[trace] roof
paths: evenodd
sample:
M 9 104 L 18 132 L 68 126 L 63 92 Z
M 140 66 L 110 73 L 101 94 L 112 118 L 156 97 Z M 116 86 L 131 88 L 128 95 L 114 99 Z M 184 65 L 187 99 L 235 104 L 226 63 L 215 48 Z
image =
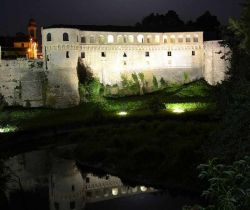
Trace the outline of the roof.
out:
M 150 30 L 146 28 L 139 27 L 133 26 L 125 26 L 107 25 L 70 25 L 58 24 L 54 24 L 56 25 L 47 26 L 43 27 L 43 29 L 62 28 L 78 29 L 84 31 L 96 31 L 115 32 L 193 32 L 197 32 L 197 30 L 193 30 L 189 28 L 180 28 L 165 30 L 153 29 L 155 30 Z

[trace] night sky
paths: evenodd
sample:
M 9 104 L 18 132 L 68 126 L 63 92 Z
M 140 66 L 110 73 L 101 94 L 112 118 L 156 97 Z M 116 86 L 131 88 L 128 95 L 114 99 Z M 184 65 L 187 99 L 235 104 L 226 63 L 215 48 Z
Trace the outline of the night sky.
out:
M 221 22 L 226 23 L 229 16 L 238 16 L 241 9 L 240 3 L 244 0 L 0 0 L 0 35 L 13 35 L 17 32 L 26 32 L 27 23 L 30 17 L 33 17 L 38 23 L 39 27 L 54 24 L 80 24 L 84 25 L 91 24 L 101 25 L 105 24 L 118 25 L 133 25 L 137 22 L 141 21 L 142 17 L 146 16 L 153 12 L 165 13 L 169 10 L 175 10 L 183 20 L 193 19 L 199 16 L 208 10 L 213 14 L 218 16 Z

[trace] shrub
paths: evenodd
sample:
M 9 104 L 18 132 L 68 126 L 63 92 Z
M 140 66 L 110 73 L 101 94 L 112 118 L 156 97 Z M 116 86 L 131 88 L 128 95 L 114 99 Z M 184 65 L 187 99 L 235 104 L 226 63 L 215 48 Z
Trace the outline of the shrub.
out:
M 153 90 L 158 90 L 158 82 L 156 77 L 154 75 L 153 77 Z

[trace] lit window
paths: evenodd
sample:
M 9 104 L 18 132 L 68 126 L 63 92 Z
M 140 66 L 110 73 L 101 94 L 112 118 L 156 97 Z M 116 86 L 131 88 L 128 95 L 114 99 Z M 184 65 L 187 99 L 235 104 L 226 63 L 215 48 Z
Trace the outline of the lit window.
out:
M 168 56 L 172 56 L 172 52 L 170 51 L 168 51 Z
M 149 52 L 145 52 L 145 56 L 148 57 L 150 56 L 150 53 Z
M 137 37 L 137 41 L 140 43 L 144 43 L 144 36 L 142 35 L 138 35 Z
M 68 33 L 63 33 L 63 41 L 69 41 L 69 38 Z
M 114 36 L 112 35 L 108 35 L 108 43 L 113 43 L 114 41 Z
M 192 51 L 192 56 L 195 56 L 195 51 Z
M 117 196 L 118 194 L 118 188 L 113 188 L 112 191 L 112 195 Z
M 127 55 L 124 51 L 123 57 L 127 57 Z
M 105 52 L 101 52 L 101 57 L 106 57 L 106 53 Z
M 133 35 L 129 35 L 128 37 L 129 43 L 133 43 L 134 41 L 134 36 Z
M 51 33 L 48 33 L 47 36 L 47 41 L 51 41 L 52 40 Z
M 66 51 L 66 58 L 69 58 L 69 51 Z
M 161 36 L 157 35 L 155 37 L 155 42 L 158 43 L 160 42 L 160 37 Z
M 76 202 L 72 201 L 70 203 L 70 209 L 75 209 L 75 203 Z
M 81 37 L 81 43 L 86 43 L 86 37 L 84 36 L 85 37 Z
M 81 52 L 81 58 L 85 58 L 85 52 Z

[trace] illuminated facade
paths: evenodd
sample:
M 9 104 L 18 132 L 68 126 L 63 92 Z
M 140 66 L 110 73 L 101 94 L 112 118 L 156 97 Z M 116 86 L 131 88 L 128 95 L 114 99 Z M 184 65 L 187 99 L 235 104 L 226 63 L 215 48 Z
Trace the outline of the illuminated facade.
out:
M 133 73 L 144 73 L 146 80 L 151 81 L 154 75 L 159 81 L 162 77 L 165 81 L 176 82 L 183 82 L 183 74 L 188 75 L 188 80 L 191 81 L 204 77 L 206 59 L 205 48 L 206 42 L 203 41 L 203 32 L 181 32 L 163 33 L 129 32 L 91 31 L 80 26 L 78 27 L 65 28 L 63 27 L 50 27 L 42 29 L 43 52 L 47 69 L 49 70 L 58 69 L 75 69 L 79 58 L 86 67 L 90 68 L 96 77 L 98 77 L 103 84 L 119 84 L 121 80 L 121 75 L 125 75 L 129 76 Z M 214 81 L 207 81 L 211 83 L 216 83 L 225 79 L 222 74 L 221 77 L 214 78 Z M 219 69 L 224 73 L 226 69 Z

